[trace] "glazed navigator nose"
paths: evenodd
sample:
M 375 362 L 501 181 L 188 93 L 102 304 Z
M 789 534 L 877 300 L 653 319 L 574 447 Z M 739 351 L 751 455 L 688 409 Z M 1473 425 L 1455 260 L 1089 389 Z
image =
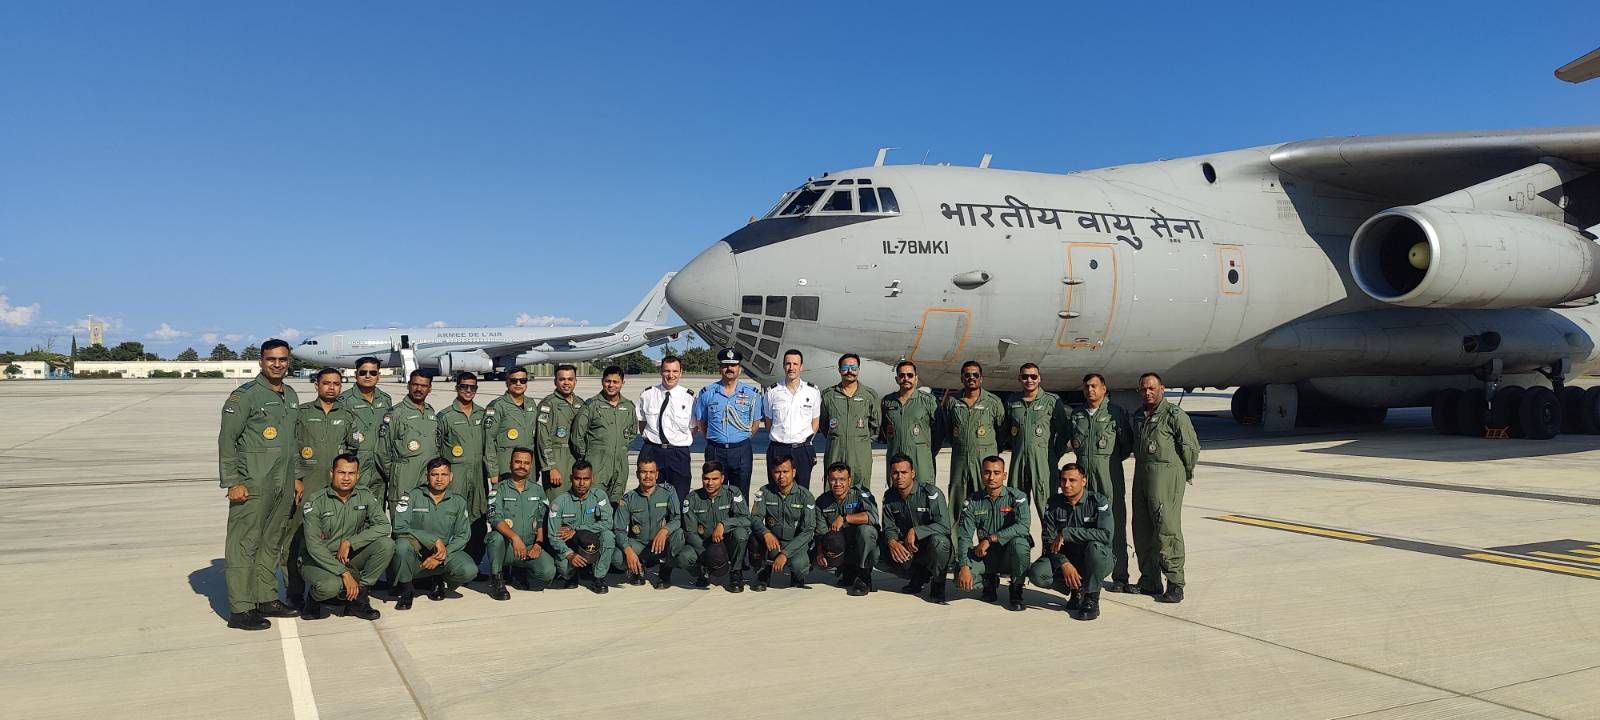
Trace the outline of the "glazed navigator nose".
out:
M 727 243 L 719 241 L 694 258 L 668 283 L 665 296 L 676 313 L 686 321 L 692 323 L 728 317 L 735 312 L 738 298 L 738 287 L 734 254 Z

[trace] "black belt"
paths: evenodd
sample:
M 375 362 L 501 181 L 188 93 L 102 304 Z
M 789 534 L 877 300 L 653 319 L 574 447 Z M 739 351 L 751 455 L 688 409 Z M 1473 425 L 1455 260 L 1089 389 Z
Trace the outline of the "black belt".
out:
M 793 448 L 808 447 L 812 446 L 812 441 L 815 437 L 813 436 L 805 441 L 794 443 L 789 443 L 774 441 L 769 441 L 769 445 L 776 445 L 784 447 Z
M 665 448 L 688 449 L 692 446 L 689 445 L 680 446 L 674 445 L 670 445 L 656 442 L 645 439 L 644 444 L 656 447 Z
M 708 440 L 708 445 L 723 449 L 730 449 L 740 447 L 749 444 L 750 440 L 747 438 L 743 440 L 731 443 L 726 443 Z

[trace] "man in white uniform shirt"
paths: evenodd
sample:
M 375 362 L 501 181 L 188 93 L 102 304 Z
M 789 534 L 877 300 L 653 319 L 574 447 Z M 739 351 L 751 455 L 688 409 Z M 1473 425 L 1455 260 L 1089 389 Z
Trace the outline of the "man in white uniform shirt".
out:
M 814 385 L 799 378 L 803 369 L 803 354 L 798 350 L 788 349 L 783 356 L 784 380 L 771 386 L 766 390 L 764 402 L 769 429 L 769 443 L 766 456 L 768 469 L 775 467 L 778 459 L 788 457 L 793 459 L 797 483 L 809 490 L 809 482 L 815 459 L 815 453 L 812 443 L 820 425 L 821 403 L 820 390 Z
M 679 357 L 668 355 L 659 362 L 661 382 L 646 389 L 636 404 L 636 412 L 643 443 L 639 456 L 639 460 L 650 459 L 656 460 L 660 481 L 671 485 L 678 493 L 678 498 L 687 498 L 690 491 L 690 447 L 693 441 L 693 408 L 695 401 L 695 394 L 679 385 L 682 365 Z

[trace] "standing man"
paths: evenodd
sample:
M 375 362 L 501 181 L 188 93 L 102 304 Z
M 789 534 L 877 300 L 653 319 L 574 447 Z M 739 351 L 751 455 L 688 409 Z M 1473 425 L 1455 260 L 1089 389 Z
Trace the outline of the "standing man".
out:
M 350 437 L 354 440 L 361 473 L 360 486 L 369 490 L 376 497 L 382 499 L 387 497 L 384 477 L 378 460 L 379 432 L 384 417 L 393 405 L 390 395 L 378 388 L 380 365 L 378 358 L 367 356 L 357 360 L 355 374 L 355 386 L 344 391 L 339 398 L 340 404 L 353 415 L 356 426 Z
M 230 607 L 229 627 L 246 630 L 265 630 L 271 625 L 267 617 L 290 617 L 298 613 L 278 600 L 277 586 L 278 542 L 299 499 L 297 449 L 298 410 L 296 393 L 283 382 L 289 368 L 289 344 L 275 337 L 263 343 L 258 376 L 232 392 L 223 405 L 218 440 L 220 486 L 226 489 L 229 506 L 225 545 L 224 572 Z
M 426 400 L 431 391 L 432 377 L 426 371 L 419 369 L 412 372 L 408 379 L 406 401 L 393 407 L 383 418 L 379 431 L 379 462 L 383 464 L 388 481 L 389 502 L 394 503 L 400 497 L 423 485 L 426 479 L 426 467 L 430 461 L 438 457 L 436 412 Z
M 530 448 L 519 447 L 511 450 L 511 472 L 498 485 L 490 519 L 493 531 L 487 542 L 491 563 L 491 598 L 502 601 L 511 598 L 505 584 L 505 575 L 510 573 L 513 586 L 520 590 L 540 590 L 554 578 L 556 570 L 550 554 L 543 549 L 549 507 L 542 489 L 533 478 L 534 454 Z
M 887 444 L 887 457 L 903 454 L 912 459 L 915 477 L 921 482 L 937 484 L 935 458 L 943 440 L 935 435 L 938 424 L 938 403 L 931 393 L 922 391 L 918 384 L 918 373 L 915 364 L 909 361 L 902 361 L 896 365 L 895 377 L 899 391 L 882 399 L 882 436 Z M 954 526 L 953 520 L 947 519 L 947 525 Z
M 685 545 L 677 557 L 677 567 L 696 572 L 695 587 L 709 587 L 709 578 L 728 575 L 727 590 L 733 594 L 744 590 L 743 572 L 750 531 L 749 512 L 743 493 L 726 484 L 723 466 L 716 460 L 707 460 L 702 467 L 702 487 L 691 492 L 683 502 L 682 517 Z
M 769 442 L 766 457 L 767 466 L 771 468 L 780 457 L 793 458 L 797 481 L 803 487 L 809 488 L 809 482 L 815 459 L 813 440 L 820 426 L 821 400 L 820 393 L 816 386 L 800 378 L 803 368 L 803 354 L 798 350 L 788 349 L 783 356 L 784 380 L 771 386 L 766 390 L 764 404 L 769 432 Z
M 1188 414 L 1164 400 L 1165 385 L 1158 374 L 1151 372 L 1141 376 L 1140 395 L 1144 406 L 1133 418 L 1135 473 L 1132 494 L 1132 533 L 1141 574 L 1138 584 L 1140 591 L 1164 603 L 1177 603 L 1183 600 L 1185 550 L 1181 526 L 1181 511 L 1186 485 L 1191 483 L 1199 451 L 1198 440 Z M 1166 579 L 1166 589 L 1162 588 L 1162 574 Z
M 861 363 L 859 356 L 853 353 L 845 353 L 838 360 L 839 383 L 821 392 L 820 426 L 826 437 L 825 465 L 842 462 L 850 467 L 852 477 L 857 484 L 870 488 L 872 469 L 872 441 L 879 435 L 882 418 L 882 409 L 876 392 L 859 384 L 858 379 Z
M 484 559 L 487 528 L 487 480 L 489 467 L 484 454 L 486 444 L 485 421 L 488 414 L 475 401 L 480 379 L 472 372 L 460 372 L 455 379 L 456 401 L 438 414 L 436 446 L 438 454 L 449 461 L 453 478 L 451 489 L 466 500 L 471 521 L 470 535 L 465 551 L 477 566 Z
M 949 481 L 947 487 L 954 518 L 961 517 L 961 506 L 983 486 L 981 460 L 986 457 L 997 456 L 999 452 L 998 437 L 1004 428 L 1005 406 L 998 397 L 983 389 L 983 369 L 978 362 L 968 360 L 961 367 L 962 393 L 946 397 L 941 406 L 939 415 L 940 437 L 948 441 L 952 450 Z M 959 547 L 960 540 L 952 542 Z
M 1068 463 L 1058 472 L 1060 493 L 1052 496 L 1041 514 L 1041 535 L 1043 554 L 1028 570 L 1029 580 L 1038 587 L 1055 589 L 1070 595 L 1066 609 L 1072 618 L 1086 621 L 1098 618 L 1101 582 L 1111 571 L 1113 564 L 1111 546 L 1113 516 L 1106 498 L 1086 488 L 1086 476 L 1075 463 Z
M 659 363 L 661 382 L 648 388 L 643 392 L 637 405 L 639 434 L 644 438 L 638 459 L 654 459 L 659 472 L 659 478 L 672 487 L 679 498 L 686 497 L 690 491 L 690 447 L 693 443 L 695 395 L 687 389 L 679 385 L 682 365 L 680 358 L 668 354 Z
M 1107 388 L 1103 375 L 1091 373 L 1083 377 L 1083 393 L 1087 403 L 1071 413 L 1071 447 L 1075 452 L 1077 464 L 1085 474 L 1088 489 L 1109 502 L 1113 512 L 1113 537 L 1111 544 L 1114 560 L 1110 581 L 1106 583 L 1106 589 L 1112 592 L 1138 592 L 1137 586 L 1129 583 L 1129 565 L 1126 528 L 1127 524 L 1126 489 L 1123 463 L 1133 450 L 1133 435 L 1127 412 L 1107 398 Z
M 300 554 L 290 561 L 301 567 L 299 572 L 310 586 L 310 595 L 301 619 L 314 620 L 327 616 L 323 604 L 333 604 L 335 612 L 371 621 L 379 618 L 379 612 L 371 607 L 368 591 L 391 564 L 395 549 L 390 535 L 392 528 L 382 500 L 365 488 L 359 487 L 359 460 L 355 454 L 347 452 L 336 456 L 329 471 L 330 485 L 304 496 L 302 540 L 297 544 Z
M 720 476 L 726 471 L 726 479 L 742 496 L 748 492 L 753 455 L 750 441 L 763 415 L 763 394 L 756 386 L 739 381 L 743 356 L 738 350 L 727 348 L 718 353 L 721 382 L 704 387 L 697 393 L 693 414 L 697 429 L 707 437 L 706 463 L 717 462 Z
M 476 566 L 464 552 L 470 533 L 468 508 L 464 498 L 451 490 L 452 478 L 448 459 L 435 457 L 425 463 L 426 484 L 400 495 L 394 513 L 395 555 L 391 572 L 399 587 L 394 610 L 409 610 L 416 595 L 415 578 L 431 579 L 428 597 L 435 601 L 461 596 L 452 589 L 473 579 L 477 571 Z
M 828 492 L 817 498 L 818 531 L 825 534 L 818 540 L 817 566 L 826 569 L 837 565 L 842 571 L 841 584 L 849 585 L 849 596 L 863 596 L 873 591 L 872 569 L 877 565 L 879 530 L 878 509 L 870 491 L 852 480 L 848 465 L 835 463 L 827 467 Z M 827 546 L 839 547 L 841 537 L 845 552 L 830 562 Z
M 355 432 L 353 415 L 338 403 L 342 384 L 342 375 L 337 369 L 325 368 L 315 375 L 316 399 L 298 406 L 299 423 L 297 433 L 300 473 L 303 478 L 299 497 L 304 498 L 318 495 L 329 486 L 334 457 L 354 449 L 358 443 L 350 436 Z M 287 605 L 298 608 L 306 594 L 299 560 L 303 553 L 304 537 L 301 531 L 302 513 L 294 513 L 285 527 L 285 534 L 276 543 L 285 573 Z
M 535 441 L 535 429 L 539 406 L 525 396 L 529 385 L 529 373 L 525 368 L 517 367 L 508 370 L 505 374 L 506 392 L 489 403 L 485 410 L 484 433 L 485 437 L 484 452 L 491 479 L 496 482 L 510 471 L 510 455 L 514 448 L 527 446 Z
M 981 460 L 983 489 L 973 494 L 961 512 L 957 549 L 959 567 L 956 577 L 958 587 L 964 590 L 980 587 L 984 602 L 997 602 L 1000 575 L 1005 574 L 1012 578 L 1007 608 L 1013 611 L 1023 611 L 1023 594 L 1032 546 L 1028 496 L 1015 488 L 1006 486 L 1006 463 L 998 456 L 992 455 Z
M 805 578 L 810 569 L 809 552 L 817 526 L 816 500 L 809 490 L 796 484 L 793 458 L 781 457 L 768 470 L 773 479 L 758 490 L 751 513 L 752 539 L 749 543 L 750 565 L 758 571 L 751 590 L 758 592 L 767 590 L 774 572 L 790 571 L 790 587 L 806 587 Z
M 601 394 L 589 399 L 574 417 L 571 435 L 571 445 L 574 456 L 592 465 L 595 486 L 608 498 L 614 511 L 620 504 L 626 488 L 630 446 L 638 431 L 638 411 L 634 403 L 620 394 L 625 380 L 622 368 L 612 365 L 603 370 Z
M 1018 378 L 1024 392 L 1007 405 L 1005 435 L 1011 452 L 1009 478 L 1011 484 L 1029 494 L 1035 507 L 1044 508 L 1055 484 L 1055 469 L 1070 440 L 1070 407 L 1056 395 L 1043 390 L 1040 368 L 1030 361 L 1019 368 Z
M 593 488 L 594 470 L 587 461 L 580 459 L 574 462 L 567 489 L 551 504 L 546 525 L 546 540 L 555 553 L 558 572 L 568 583 L 568 587 L 576 586 L 580 572 L 587 569 L 592 578 L 591 590 L 597 594 L 606 594 L 608 590 L 606 576 L 611 567 L 615 540 L 613 529 L 612 506 L 603 491 Z
M 904 454 L 896 454 L 889 459 L 890 483 L 882 506 L 883 526 L 881 537 L 880 568 L 911 580 L 901 591 L 916 595 L 932 579 L 929 601 L 946 605 L 946 571 L 953 556 L 950 537 L 948 501 L 934 484 L 916 480 L 913 460 Z
M 552 500 L 566 490 L 563 485 L 574 461 L 570 441 L 572 422 L 584 402 L 575 395 L 576 369 L 571 363 L 556 366 L 553 382 L 556 390 L 539 401 L 535 433 L 541 479 L 547 500 Z
M 658 460 L 640 456 L 636 469 L 638 485 L 626 493 L 615 515 L 613 526 L 619 552 L 614 552 L 613 569 L 626 573 L 630 585 L 643 585 L 645 572 L 651 566 L 658 566 L 658 577 L 650 582 L 655 589 L 664 589 L 670 585 L 672 563 L 684 544 L 680 499 L 672 485 L 661 485 Z

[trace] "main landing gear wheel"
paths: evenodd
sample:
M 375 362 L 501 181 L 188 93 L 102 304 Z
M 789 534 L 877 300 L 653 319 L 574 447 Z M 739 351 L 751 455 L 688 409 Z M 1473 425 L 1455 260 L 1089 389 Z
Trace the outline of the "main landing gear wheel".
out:
M 1486 395 L 1483 389 L 1470 389 L 1462 393 L 1458 402 L 1456 428 L 1460 434 L 1471 437 L 1483 438 L 1485 429 Z
M 1585 392 L 1583 388 L 1568 386 L 1564 386 L 1558 397 L 1562 406 L 1562 433 L 1575 434 L 1589 432 L 1584 427 L 1582 415 Z
M 1435 396 L 1432 406 L 1432 423 L 1435 430 L 1442 435 L 1452 435 L 1463 434 L 1460 417 L 1463 394 L 1461 390 L 1452 388 L 1441 391 Z
M 1492 428 L 1506 428 L 1508 436 L 1514 438 L 1522 438 L 1526 436 L 1520 420 L 1520 406 L 1522 398 L 1526 392 L 1524 387 L 1513 385 L 1507 385 L 1498 389 L 1494 396 L 1493 405 L 1486 418 L 1486 426 Z
M 1579 420 L 1585 433 L 1590 434 L 1600 434 L 1600 386 L 1588 388 L 1584 391 L 1582 401 L 1579 407 Z
M 1527 388 L 1521 399 L 1518 409 L 1518 422 L 1512 424 L 1514 428 L 1520 425 L 1524 438 L 1537 440 L 1547 440 L 1553 438 L 1560 432 L 1563 422 L 1563 407 L 1553 389 L 1540 386 Z

